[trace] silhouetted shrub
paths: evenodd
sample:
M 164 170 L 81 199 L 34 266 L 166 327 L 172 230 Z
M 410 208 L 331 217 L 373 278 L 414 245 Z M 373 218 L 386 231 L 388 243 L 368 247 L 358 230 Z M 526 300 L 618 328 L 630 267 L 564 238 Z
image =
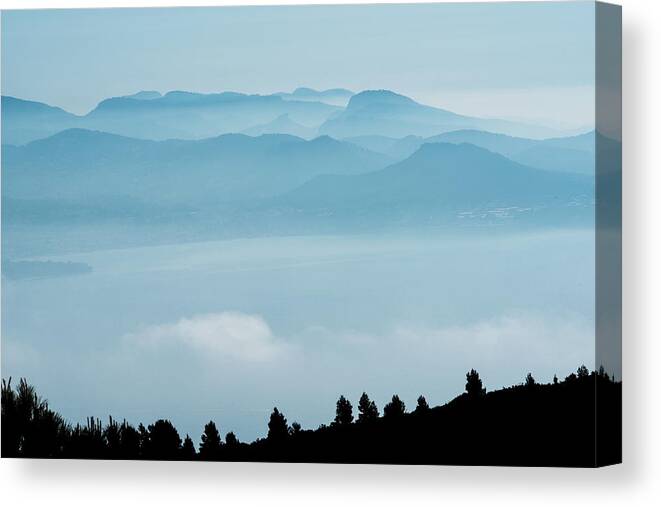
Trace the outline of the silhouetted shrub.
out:
M 302 429 L 300 423 L 294 421 L 291 426 L 289 431 L 292 436 L 296 436 L 300 433 Z

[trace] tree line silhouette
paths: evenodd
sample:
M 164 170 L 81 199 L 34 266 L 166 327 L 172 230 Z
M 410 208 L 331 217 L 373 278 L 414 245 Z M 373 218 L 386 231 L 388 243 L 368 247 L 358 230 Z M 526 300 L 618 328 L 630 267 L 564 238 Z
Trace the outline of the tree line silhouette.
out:
M 91 416 L 84 424 L 71 425 L 48 405 L 23 378 L 14 389 L 10 380 L 2 380 L 2 457 L 175 460 L 434 464 L 564 466 L 598 466 L 621 462 L 621 385 L 603 371 L 592 372 L 582 366 L 561 381 L 555 376 L 550 384 L 539 384 L 529 372 L 522 384 L 486 393 L 477 370 L 467 372 L 464 393 L 442 406 L 430 407 L 424 396 L 419 396 L 415 409 L 407 413 L 405 403 L 396 395 L 384 406 L 382 416 L 375 402 L 364 392 L 358 401 L 356 418 L 351 401 L 341 395 L 337 401 L 335 420 L 314 430 L 304 430 L 296 421 L 289 425 L 286 416 L 275 407 L 269 417 L 267 436 L 249 443 L 241 442 L 233 432 L 226 433 L 224 441 L 216 424 L 211 420 L 205 425 L 197 450 L 189 434 L 182 438 L 170 420 L 160 419 L 145 427 L 141 422 L 137 427 L 110 417 L 106 424 Z

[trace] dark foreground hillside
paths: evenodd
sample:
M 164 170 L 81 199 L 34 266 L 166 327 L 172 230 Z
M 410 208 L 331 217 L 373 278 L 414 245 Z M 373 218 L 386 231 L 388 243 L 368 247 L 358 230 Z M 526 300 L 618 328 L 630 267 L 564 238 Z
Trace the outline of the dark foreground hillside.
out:
M 467 373 L 466 392 L 445 405 L 431 408 L 421 396 L 415 409 L 409 412 L 397 395 L 384 407 L 382 417 L 375 404 L 364 393 L 358 404 L 356 421 L 351 402 L 342 397 L 337 401 L 336 420 L 315 430 L 303 430 L 296 422 L 289 426 L 284 415 L 275 408 L 268 422 L 268 436 L 248 444 L 239 442 L 232 432 L 223 439 L 212 421 L 205 426 L 198 451 L 189 436 L 182 440 L 174 426 L 167 420 L 160 420 L 146 427 L 140 424 L 137 429 L 125 422 L 119 423 L 111 418 L 106 426 L 92 417 L 85 425 L 70 426 L 39 397 L 23 379 L 15 389 L 4 380 L 2 391 L 2 457 L 256 461 L 414 464 L 496 465 L 593 467 L 621 462 L 621 382 L 615 382 L 602 372 L 589 373 L 584 366 L 563 381 L 539 385 L 529 374 L 524 384 L 486 393 L 476 371 Z

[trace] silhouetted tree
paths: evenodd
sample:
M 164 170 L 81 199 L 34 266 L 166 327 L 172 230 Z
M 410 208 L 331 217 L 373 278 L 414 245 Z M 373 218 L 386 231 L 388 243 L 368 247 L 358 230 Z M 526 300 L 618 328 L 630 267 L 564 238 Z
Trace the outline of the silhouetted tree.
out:
M 424 396 L 420 395 L 417 399 L 417 404 L 416 408 L 414 412 L 417 413 L 424 413 L 428 411 L 430 407 L 429 406 Z
M 199 448 L 199 454 L 201 459 L 209 460 L 210 459 L 218 459 L 221 449 L 221 439 L 220 434 L 214 422 L 210 421 L 204 426 L 204 432 L 201 437 L 201 442 Z
M 536 385 L 536 382 L 534 378 L 530 372 L 526 375 L 525 382 L 525 386 L 530 388 Z
M 145 426 L 141 423 L 139 423 L 138 428 L 139 441 L 140 453 L 143 458 L 147 458 L 149 451 L 149 432 Z
M 195 459 L 196 455 L 195 447 L 193 442 L 189 435 L 187 434 L 184 440 L 181 453 L 183 459 L 187 460 L 191 460 Z
M 291 426 L 290 430 L 290 434 L 293 436 L 300 434 L 301 430 L 302 429 L 300 424 L 298 422 L 294 421 Z
M 182 441 L 176 429 L 169 420 L 160 419 L 153 424 L 148 426 L 149 438 L 147 456 L 152 459 L 176 459 L 180 454 Z
M 285 416 L 275 407 L 274 408 L 268 424 L 268 433 L 267 438 L 271 441 L 280 442 L 286 439 L 289 434 L 289 430 Z
M 71 435 L 71 444 L 73 453 L 77 456 L 86 458 L 103 457 L 107 457 L 107 443 L 105 439 L 103 426 L 100 420 L 93 417 L 88 417 L 84 426 L 77 424 L 73 429 Z
M 352 404 L 342 395 L 338 400 L 336 404 L 336 414 L 334 422 L 338 425 L 347 425 L 352 423 L 354 418 L 352 410 Z
M 584 378 L 589 376 L 591 374 L 585 365 L 582 365 L 578 368 L 577 373 L 577 377 L 580 378 Z
M 363 392 L 360 398 L 358 406 L 359 415 L 358 418 L 358 422 L 362 423 L 376 420 L 379 416 L 379 412 L 377 407 L 374 401 L 370 400 L 367 394 Z
M 20 379 L 18 386 L 15 391 L 11 388 L 11 379 L 7 382 L 2 381 L 2 456 L 49 457 L 61 456 L 70 433 L 70 429 L 61 416 L 49 409 L 47 401 L 40 398 L 37 394 L 33 386 L 29 385 L 25 379 Z
M 558 384 L 558 378 L 556 374 L 554 374 L 553 379 L 553 383 L 554 385 Z
M 116 459 L 121 457 L 121 432 L 120 425 L 110 415 L 108 424 L 104 429 L 103 433 L 108 454 L 108 457 L 112 459 Z
M 124 421 L 120 427 L 120 434 L 121 442 L 120 457 L 126 459 L 136 459 L 140 457 L 140 434 L 136 429 L 125 421 Z
M 400 417 L 405 414 L 405 406 L 404 402 L 400 399 L 398 395 L 393 395 L 391 401 L 384 406 L 383 414 L 385 419 L 386 418 L 390 419 Z
M 482 382 L 477 371 L 472 368 L 466 375 L 466 383 L 465 388 L 469 398 L 476 399 L 482 397 L 486 393 L 486 389 L 483 387 Z
M 226 436 L 226 442 L 225 444 L 228 448 L 232 448 L 238 446 L 239 442 L 239 441 L 236 436 L 233 432 L 229 432 Z
M 16 395 L 11 385 L 11 376 L 8 381 L 2 380 L 1 403 L 1 446 L 3 456 L 14 457 L 19 456 L 22 422 L 23 421 L 19 421 Z

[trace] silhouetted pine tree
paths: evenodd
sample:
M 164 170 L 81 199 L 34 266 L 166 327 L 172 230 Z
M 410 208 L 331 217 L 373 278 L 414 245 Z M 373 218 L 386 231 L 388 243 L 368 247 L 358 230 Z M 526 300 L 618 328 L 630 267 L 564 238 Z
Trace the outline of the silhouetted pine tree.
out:
M 204 432 L 201 437 L 201 441 L 199 449 L 199 455 L 201 459 L 210 460 L 218 459 L 221 451 L 221 446 L 222 444 L 220 434 L 214 422 L 210 421 L 204 426 Z
M 138 432 L 140 455 L 143 458 L 148 458 L 149 448 L 149 432 L 145 426 L 141 423 L 139 423 L 138 428 Z
M 417 404 L 416 408 L 414 412 L 419 414 L 426 413 L 430 408 L 424 396 L 420 395 L 417 399 Z
M 391 401 L 384 406 L 383 414 L 384 418 L 391 419 L 395 418 L 400 417 L 405 414 L 405 406 L 404 402 L 400 399 L 398 395 L 393 395 Z
M 273 442 L 281 442 L 285 440 L 289 434 L 289 430 L 285 416 L 275 407 L 274 408 L 268 424 L 268 432 L 267 439 Z
M 157 459 L 161 460 L 170 459 L 177 459 L 180 455 L 182 441 L 176 429 L 169 420 L 160 419 L 153 424 L 148 426 L 149 437 L 147 457 L 151 459 Z
M 486 393 L 486 389 L 483 387 L 482 382 L 477 371 L 472 368 L 466 375 L 466 379 L 467 381 L 465 386 L 466 392 L 470 399 L 477 399 L 481 397 Z
M 184 440 L 181 453 L 183 459 L 188 460 L 194 460 L 196 456 L 196 453 L 193 441 L 188 434 L 187 434 Z
M 226 436 L 226 442 L 225 444 L 227 448 L 233 448 L 239 445 L 239 441 L 236 436 L 233 432 L 229 432 Z
M 342 395 L 338 400 L 336 404 L 336 414 L 334 422 L 338 425 L 347 425 L 352 423 L 354 418 L 352 410 L 352 404 Z
M 121 448 L 120 453 L 120 457 L 124 459 L 138 459 L 140 456 L 140 434 L 136 429 L 125 421 L 124 421 L 120 428 Z
M 103 431 L 103 434 L 107 451 L 108 458 L 113 459 L 117 459 L 121 457 L 121 434 L 120 425 L 110 415 L 108 424 Z
M 534 378 L 530 372 L 526 375 L 525 382 L 525 386 L 528 387 L 532 387 L 536 385 L 536 382 Z
M 369 422 L 376 420 L 379 416 L 379 412 L 375 402 L 371 400 L 365 392 L 363 392 L 360 398 L 358 406 L 359 415 L 358 418 L 358 422 L 362 423 Z
M 11 376 L 8 381 L 2 380 L 1 403 L 1 424 L 2 428 L 1 435 L 1 447 L 3 456 L 7 456 L 12 457 L 19 456 L 22 426 L 18 416 L 17 401 L 17 397 L 11 385 Z

